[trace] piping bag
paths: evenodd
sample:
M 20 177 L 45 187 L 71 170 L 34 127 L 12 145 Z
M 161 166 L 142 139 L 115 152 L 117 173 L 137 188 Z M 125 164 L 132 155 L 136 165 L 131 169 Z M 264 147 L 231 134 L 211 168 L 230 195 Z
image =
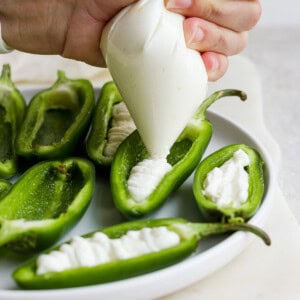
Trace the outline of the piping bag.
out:
M 194 113 L 206 97 L 207 89 L 207 76 L 205 67 L 200 54 L 194 50 L 187 48 L 185 41 L 183 27 L 184 16 L 169 11 L 165 8 L 163 0 L 141 0 L 120 11 L 106 26 L 103 32 L 100 46 L 107 66 L 134 121 L 138 131 L 149 153 L 151 158 L 158 158 L 167 156 L 171 147 Z

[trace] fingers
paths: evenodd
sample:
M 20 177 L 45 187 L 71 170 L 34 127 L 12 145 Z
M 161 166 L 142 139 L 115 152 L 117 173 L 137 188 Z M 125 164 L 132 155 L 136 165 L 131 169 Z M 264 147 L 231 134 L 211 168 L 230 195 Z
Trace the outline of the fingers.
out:
M 215 81 L 222 77 L 225 73 L 227 71 L 228 65 L 228 61 L 227 56 L 218 53 L 212 52 L 204 52 L 201 56 L 206 68 L 209 82 L 210 81 Z
M 260 17 L 261 13 L 261 8 L 259 0 L 165 0 L 166 7 L 170 10 L 181 14 L 186 17 L 184 23 L 184 27 L 186 42 L 188 47 L 200 52 L 206 67 L 210 81 L 214 81 L 223 76 L 226 71 L 228 65 L 227 56 L 238 54 L 246 47 L 248 38 L 247 32 L 256 24 Z
M 207 21 L 197 18 L 189 18 L 184 21 L 184 28 L 187 46 L 190 48 L 197 50 L 201 52 L 207 51 L 211 51 L 223 54 L 228 56 L 236 54 L 242 51 L 246 47 L 247 43 L 247 32 L 236 32 Z
M 184 0 L 165 0 L 168 9 L 181 14 L 187 17 L 197 17 L 211 22 L 238 32 L 246 31 L 251 29 L 256 24 L 260 17 L 261 13 L 261 7 L 258 0 Z
M 88 0 L 84 1 L 70 0 L 45 0 L 41 1 L 37 0 L 0 0 L 0 15 L 2 31 L 2 36 L 5 42 L 11 47 L 21 51 L 42 54 L 59 54 L 65 57 L 86 62 L 86 63 L 97 66 L 104 66 L 102 55 L 99 48 L 101 33 L 106 23 L 120 10 L 124 7 L 136 1 L 137 0 L 113 0 L 109 1 L 101 0 Z
M 96 0 L 94 1 L 77 1 L 77 5 L 72 15 L 72 17 L 69 23 L 69 29 L 65 41 L 64 48 L 61 54 L 65 57 L 71 58 L 83 61 L 94 66 L 104 67 L 105 63 L 99 46 L 102 32 L 106 23 L 120 11 L 124 7 L 138 0 L 112 0 L 110 1 Z

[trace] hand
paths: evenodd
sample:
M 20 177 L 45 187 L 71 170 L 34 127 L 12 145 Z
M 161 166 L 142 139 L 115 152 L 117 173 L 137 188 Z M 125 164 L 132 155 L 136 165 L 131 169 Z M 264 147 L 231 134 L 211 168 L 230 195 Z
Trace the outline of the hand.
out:
M 83 61 L 89 64 L 97 66 L 105 66 L 99 46 L 102 30 L 107 22 L 124 7 L 136 1 L 136 0 L 45 0 L 0 0 L 0 16 L 2 31 L 2 36 L 5 42 L 11 47 L 18 50 L 31 53 L 42 54 L 59 54 L 65 57 Z
M 223 76 L 227 69 L 228 65 L 227 57 L 241 52 L 247 46 L 247 32 L 256 24 L 260 17 L 261 13 L 261 8 L 259 0 L 164 0 L 168 9 L 181 14 L 185 16 L 184 28 L 187 46 L 200 52 L 206 67 L 210 81 L 214 81 Z
M 77 0 L 66 0 L 62 1 L 56 0 L 17 0 L 13 1 L 7 0 L 0 0 L 0 14 L 3 38 L 8 45 L 21 51 L 40 54 L 59 54 L 65 57 L 83 61 L 89 64 L 97 66 L 105 66 L 99 46 L 102 31 L 106 23 L 119 11 L 124 7 L 137 0 L 87 0 L 83 1 Z M 228 63 L 227 56 L 239 53 L 247 45 L 247 30 L 254 26 L 260 15 L 260 6 L 258 0 L 170 0 L 166 2 L 166 7 L 187 17 L 184 23 L 184 27 L 187 45 L 192 48 L 201 52 L 203 60 L 206 66 L 210 81 L 219 79 L 226 71 Z M 190 2 L 190 6 L 183 8 L 183 4 L 187 6 Z

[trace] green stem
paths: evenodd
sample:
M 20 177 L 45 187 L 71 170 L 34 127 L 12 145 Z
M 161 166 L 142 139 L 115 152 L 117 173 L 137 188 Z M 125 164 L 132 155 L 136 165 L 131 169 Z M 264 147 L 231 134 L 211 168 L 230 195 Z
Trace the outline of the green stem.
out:
M 4 64 L 2 70 L 0 78 L 0 81 L 7 82 L 11 82 L 11 69 L 9 64 Z
M 225 97 L 234 96 L 238 96 L 242 101 L 246 101 L 247 97 L 246 93 L 240 90 L 230 89 L 223 89 L 225 90 L 216 91 L 203 102 L 194 116 L 195 119 L 200 120 L 205 120 L 206 118 L 206 112 L 209 107 L 216 101 L 221 98 Z
M 234 223 L 194 223 L 193 225 L 197 227 L 198 232 L 200 236 L 200 238 L 205 237 L 211 235 L 220 234 L 230 232 L 239 231 L 243 231 L 250 232 L 254 234 L 262 239 L 267 246 L 271 245 L 271 241 L 270 238 L 267 233 L 258 227 L 247 223 L 236 222 Z
M 65 82 L 69 80 L 68 79 L 64 71 L 60 70 L 58 70 L 57 73 L 57 78 L 58 78 L 56 82 L 56 84 L 60 84 Z

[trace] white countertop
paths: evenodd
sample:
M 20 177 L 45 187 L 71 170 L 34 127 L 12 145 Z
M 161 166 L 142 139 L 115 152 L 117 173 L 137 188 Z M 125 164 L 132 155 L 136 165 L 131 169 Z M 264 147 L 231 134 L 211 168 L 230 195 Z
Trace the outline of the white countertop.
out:
M 300 53 L 300 27 L 278 27 L 262 28 L 258 27 L 250 32 L 249 39 L 249 43 L 245 53 L 252 61 L 256 66 L 261 77 L 263 98 L 264 102 L 264 111 L 265 123 L 268 128 L 280 147 L 282 152 L 282 163 L 279 178 L 280 187 L 292 211 L 300 224 L 300 188 L 299 179 L 300 161 L 299 157 L 300 153 L 300 119 L 299 115 L 300 109 L 300 61 L 298 53 Z

